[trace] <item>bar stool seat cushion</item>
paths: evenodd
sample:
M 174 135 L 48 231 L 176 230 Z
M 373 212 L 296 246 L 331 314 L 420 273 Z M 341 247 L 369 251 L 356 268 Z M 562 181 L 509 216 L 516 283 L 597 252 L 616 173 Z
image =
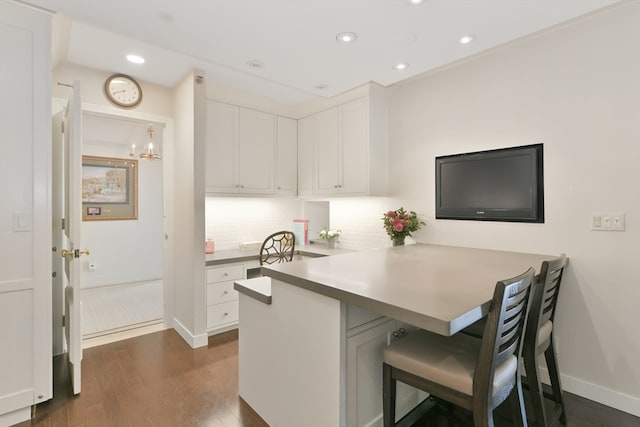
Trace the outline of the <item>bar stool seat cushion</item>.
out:
M 457 334 L 447 337 L 421 330 L 410 333 L 404 338 L 400 339 L 384 349 L 384 362 L 394 367 L 426 379 L 446 386 L 469 396 L 473 396 L 473 380 L 482 340 L 465 334 Z M 503 389 L 513 378 L 517 369 L 517 357 L 513 354 L 496 367 L 493 382 L 493 391 L 494 395 Z

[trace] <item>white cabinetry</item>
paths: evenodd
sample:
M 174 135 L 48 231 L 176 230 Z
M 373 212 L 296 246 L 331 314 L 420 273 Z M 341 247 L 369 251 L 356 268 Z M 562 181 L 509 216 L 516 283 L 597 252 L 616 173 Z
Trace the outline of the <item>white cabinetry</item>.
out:
M 51 96 L 51 14 L 17 2 L 0 1 L 0 54 L 2 58 L 1 74 L 0 121 L 3 137 L 0 141 L 2 156 L 0 163 L 0 192 L 2 196 L 0 207 L 0 233 L 2 244 L 0 251 L 0 398 L 0 426 L 14 425 L 28 420 L 31 415 L 31 407 L 52 398 L 52 299 L 61 301 L 62 293 L 52 293 L 52 256 L 59 258 L 59 253 L 51 253 L 52 208 L 51 191 L 52 139 Z M 62 326 L 54 322 L 53 329 L 59 331 Z
M 237 171 L 237 166 L 238 123 L 239 107 L 214 101 L 207 101 L 206 153 L 205 162 L 206 167 L 205 174 L 205 180 L 206 192 L 221 193 L 233 193 L 237 191 L 236 183 Z
M 238 321 L 238 293 L 233 288 L 234 281 L 245 278 L 245 266 L 242 262 L 241 263 L 225 264 L 220 266 L 210 267 L 206 268 L 207 292 L 207 329 L 208 333 L 226 330 L 236 326 Z
M 361 98 L 314 115 L 314 133 L 316 172 L 316 185 L 315 190 L 317 194 L 367 194 L 368 156 L 368 111 L 366 98 Z
M 275 190 L 276 195 L 289 196 L 297 196 L 297 190 L 297 121 L 286 117 L 278 116 L 277 121 L 276 175 Z
M 274 194 L 274 175 L 276 128 L 275 115 L 210 100 L 207 100 L 207 129 L 205 187 L 207 193 L 240 194 Z
M 309 116 L 298 120 L 298 196 L 308 196 L 313 194 L 313 173 L 314 169 L 313 165 L 314 153 L 314 116 Z
M 346 358 L 346 375 L 347 427 L 376 426 L 382 426 L 382 373 L 383 349 L 396 339 L 402 339 L 403 333 L 408 327 L 395 320 L 387 318 L 371 312 L 367 319 L 367 311 L 354 306 L 348 306 Z M 402 383 L 397 383 L 397 419 L 399 419 L 428 395 Z
M 299 196 L 316 195 L 329 195 L 382 196 L 387 194 L 387 127 L 385 90 L 372 84 L 366 95 L 300 119 L 298 123 L 298 192 Z

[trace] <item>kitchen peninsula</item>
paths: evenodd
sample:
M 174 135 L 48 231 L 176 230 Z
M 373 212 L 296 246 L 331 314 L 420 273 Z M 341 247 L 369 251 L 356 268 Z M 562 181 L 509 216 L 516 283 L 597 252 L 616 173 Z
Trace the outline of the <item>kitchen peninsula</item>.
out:
M 217 251 L 211 254 L 206 254 L 206 300 L 202 302 L 206 310 L 207 334 L 212 335 L 237 328 L 238 319 L 238 293 L 233 289 L 234 281 L 243 279 L 259 274 L 260 267 L 259 256 L 259 248 L 247 250 L 235 249 Z M 318 244 L 296 246 L 294 257 L 295 261 L 310 257 L 320 257 L 351 252 L 343 249 L 329 249 L 324 245 Z
M 542 262 L 554 256 L 421 244 L 351 253 L 263 267 L 261 272 L 272 279 L 269 303 L 243 291 L 243 281 L 235 283 L 240 292 L 239 395 L 269 424 L 275 426 L 344 426 L 381 425 L 381 350 L 393 336 L 401 336 L 402 328 L 420 327 L 443 335 L 452 335 L 487 314 L 496 281 L 520 274 L 532 265 L 538 271 Z M 419 395 L 406 389 L 403 405 L 408 406 L 418 403 Z M 406 408 L 398 410 L 400 417 Z

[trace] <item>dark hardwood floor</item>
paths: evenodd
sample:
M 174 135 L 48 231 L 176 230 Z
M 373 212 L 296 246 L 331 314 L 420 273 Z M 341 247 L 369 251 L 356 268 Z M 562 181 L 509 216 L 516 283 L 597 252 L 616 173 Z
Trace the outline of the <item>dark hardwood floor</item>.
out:
M 20 424 L 19 427 L 34 426 L 56 427 L 61 426 L 109 426 L 120 427 L 165 426 L 260 427 L 268 425 L 238 397 L 238 361 L 237 330 L 209 338 L 208 347 L 193 350 L 172 329 L 84 350 L 82 393 L 76 397 L 72 395 L 64 357 L 54 358 L 54 399 L 37 406 L 34 420 Z M 565 392 L 569 421 L 566 427 L 640 427 L 640 418 L 632 416 Z M 460 425 L 444 415 L 429 415 L 415 425 L 422 427 Z M 497 427 L 510 426 L 509 418 L 497 415 Z

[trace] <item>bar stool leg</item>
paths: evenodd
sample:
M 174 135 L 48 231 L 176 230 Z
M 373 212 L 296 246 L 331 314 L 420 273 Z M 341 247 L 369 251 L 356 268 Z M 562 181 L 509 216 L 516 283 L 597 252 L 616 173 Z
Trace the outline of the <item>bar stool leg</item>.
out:
M 556 404 L 560 406 L 560 422 L 564 425 L 566 425 L 566 415 L 562 389 L 559 372 L 557 365 L 557 361 L 556 354 L 553 342 L 553 337 L 551 337 L 549 346 L 544 353 L 549 374 L 553 393 L 553 399 Z
M 396 380 L 392 378 L 391 370 L 392 370 L 391 366 L 383 362 L 383 423 L 384 427 L 390 427 L 395 425 L 395 420 L 396 416 L 395 412 L 396 394 Z

